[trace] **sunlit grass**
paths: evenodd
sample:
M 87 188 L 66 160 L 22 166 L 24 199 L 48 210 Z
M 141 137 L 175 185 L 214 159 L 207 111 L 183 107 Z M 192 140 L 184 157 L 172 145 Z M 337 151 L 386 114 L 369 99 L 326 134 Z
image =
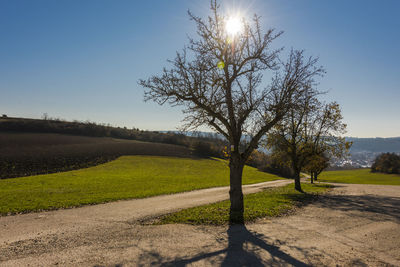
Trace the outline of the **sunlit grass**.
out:
M 346 183 L 359 184 L 368 184 L 391 185 L 400 185 L 400 175 L 379 173 L 373 173 L 368 169 L 357 169 L 355 170 L 328 171 L 322 173 L 318 178 L 319 181 L 326 182 Z
M 141 198 L 164 194 L 168 194 L 198 189 L 229 185 L 229 169 L 226 161 L 217 159 L 200 159 L 146 156 L 123 156 L 114 161 L 104 164 L 89 168 L 66 172 L 17 178 L 0 180 L 0 214 L 54 209 L 113 201 L 122 199 Z M 248 184 L 280 179 L 280 177 L 262 172 L 247 165 L 244 170 L 243 183 Z
M 244 218 L 245 222 L 250 222 L 262 217 L 270 217 L 282 215 L 293 208 L 298 203 L 313 199 L 319 194 L 323 193 L 328 190 L 332 186 L 321 184 L 302 184 L 302 189 L 307 193 L 301 193 L 295 190 L 293 183 L 282 187 L 273 188 L 257 193 L 246 195 L 244 197 L 244 204 L 245 208 L 244 213 Z M 179 223 L 196 224 L 221 225 L 228 224 L 229 220 L 229 210 L 230 204 L 229 200 L 201 206 L 182 210 L 178 212 L 166 215 L 160 218 L 156 223 L 157 224 Z

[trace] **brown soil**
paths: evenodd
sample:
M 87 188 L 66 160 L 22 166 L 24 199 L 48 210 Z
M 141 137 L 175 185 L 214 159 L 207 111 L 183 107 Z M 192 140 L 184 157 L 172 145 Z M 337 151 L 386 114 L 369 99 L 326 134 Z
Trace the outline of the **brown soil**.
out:
M 194 205 L 202 195 L 195 191 L 182 194 L 152 198 L 145 202 L 125 201 L 75 209 L 4 217 L 0 217 L 0 266 L 47 266 L 51 265 L 74 266 L 145 266 L 149 265 L 178 266 L 192 265 L 197 266 L 219 265 L 224 266 L 308 266 L 400 266 L 400 186 L 360 185 L 348 185 L 340 184 L 331 193 L 285 217 L 263 219 L 247 226 L 214 227 L 208 226 L 173 225 L 152 226 L 139 224 L 137 220 L 146 215 L 167 212 L 170 206 L 191 206 L 190 194 L 194 194 Z M 207 194 L 218 196 L 219 192 L 210 190 Z M 164 211 L 156 209 L 161 205 L 167 207 Z M 137 204 L 142 208 L 132 208 Z

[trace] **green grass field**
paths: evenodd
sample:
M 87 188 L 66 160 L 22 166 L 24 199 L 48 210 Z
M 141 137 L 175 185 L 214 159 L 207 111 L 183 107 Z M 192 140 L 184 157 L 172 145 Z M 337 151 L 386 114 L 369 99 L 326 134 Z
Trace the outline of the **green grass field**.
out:
M 50 174 L 0 180 L 0 214 L 6 214 L 31 211 L 46 210 L 106 202 L 123 199 L 138 198 L 167 194 L 198 189 L 229 185 L 229 169 L 226 161 L 222 160 L 163 157 L 151 156 L 123 156 L 114 161 L 86 169 Z M 247 165 L 244 170 L 243 183 L 248 184 L 280 179 L 280 177 L 262 172 Z
M 357 184 L 368 184 L 391 185 L 400 185 L 400 175 L 391 174 L 375 173 L 371 173 L 369 169 L 357 169 L 355 170 L 331 171 L 327 171 L 322 173 L 318 178 L 319 181 L 324 182 L 348 183 Z
M 326 191 L 332 186 L 321 184 L 302 184 L 302 188 L 307 194 L 301 193 L 295 190 L 293 183 L 286 186 L 268 189 L 262 192 L 246 195 L 244 197 L 244 207 L 245 205 L 244 216 L 245 222 L 251 222 L 258 218 L 269 216 L 269 217 L 281 215 L 294 207 L 299 202 L 313 199 L 317 195 Z M 229 220 L 229 210 L 230 204 L 229 200 L 201 206 L 182 210 L 178 212 L 163 216 L 155 223 L 158 224 L 179 223 L 198 224 L 221 225 L 228 224 Z

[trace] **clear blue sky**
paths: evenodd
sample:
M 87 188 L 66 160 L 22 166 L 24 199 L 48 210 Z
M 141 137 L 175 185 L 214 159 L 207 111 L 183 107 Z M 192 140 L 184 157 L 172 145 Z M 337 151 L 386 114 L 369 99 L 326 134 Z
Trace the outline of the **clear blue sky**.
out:
M 168 66 L 166 60 L 171 58 L 187 43 L 186 34 L 194 36 L 194 27 L 185 14 L 188 9 L 201 16 L 207 15 L 209 2 L 205 0 L 189 1 L 130 1 L 38 0 L 34 1 L 0 0 L 0 114 L 15 116 L 39 118 L 46 112 L 52 117 L 110 123 L 114 125 L 153 130 L 175 130 L 183 116 L 179 109 L 143 102 L 143 88 L 137 85 L 138 79 L 159 73 L 163 66 Z M 327 70 L 327 75 L 321 80 L 320 89 L 330 91 L 326 97 L 327 101 L 336 100 L 341 105 L 349 136 L 364 137 L 383 137 L 400 136 L 400 1 L 395 0 L 373 1 L 361 1 L 279 0 L 273 1 L 251 0 L 247 1 L 222 1 L 223 8 L 233 6 L 244 9 L 249 14 L 256 13 L 261 16 L 264 29 L 272 27 L 285 32 L 276 44 L 288 48 L 305 49 L 309 55 L 319 56 L 320 62 Z

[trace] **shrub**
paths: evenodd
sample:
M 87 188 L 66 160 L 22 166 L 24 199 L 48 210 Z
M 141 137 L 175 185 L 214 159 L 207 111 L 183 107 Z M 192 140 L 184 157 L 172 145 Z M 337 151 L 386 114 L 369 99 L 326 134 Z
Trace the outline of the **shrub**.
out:
M 206 157 L 222 157 L 221 152 L 222 154 L 222 147 L 221 147 L 218 145 L 211 142 L 200 140 L 202 141 L 197 141 L 193 142 L 192 148 L 197 156 Z

